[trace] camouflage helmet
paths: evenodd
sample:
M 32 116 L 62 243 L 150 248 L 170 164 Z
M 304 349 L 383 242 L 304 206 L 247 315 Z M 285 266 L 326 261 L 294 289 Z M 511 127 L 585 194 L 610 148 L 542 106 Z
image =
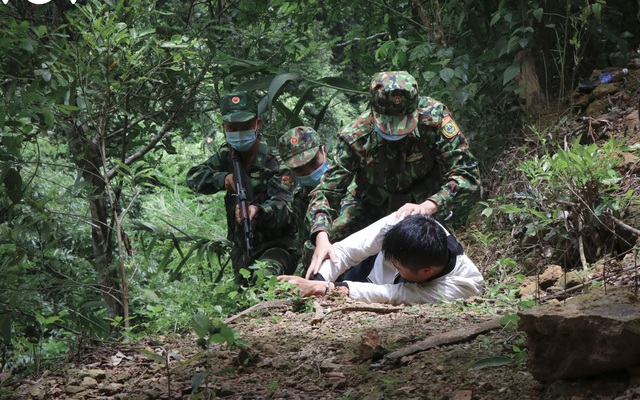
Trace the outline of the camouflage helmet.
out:
M 318 149 L 321 144 L 318 133 L 313 128 L 304 126 L 298 126 L 284 133 L 278 140 L 278 149 L 280 157 L 289 168 L 295 168 L 303 166 L 312 161 L 317 153 Z
M 393 136 L 400 136 L 405 135 L 411 132 L 417 127 L 418 119 L 418 89 L 417 82 L 414 77 L 405 71 L 387 71 L 374 74 L 370 86 L 370 101 L 373 117 L 376 127 L 384 133 Z
M 245 92 L 234 92 L 226 95 L 221 99 L 220 108 L 223 121 L 230 122 L 244 122 L 252 120 L 258 116 L 258 110 L 257 103 L 251 95 Z

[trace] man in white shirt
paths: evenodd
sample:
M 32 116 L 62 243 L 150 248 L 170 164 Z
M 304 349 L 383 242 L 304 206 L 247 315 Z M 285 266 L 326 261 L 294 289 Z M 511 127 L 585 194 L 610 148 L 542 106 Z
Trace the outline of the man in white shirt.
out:
M 303 296 L 326 295 L 335 290 L 342 292 L 355 300 L 372 303 L 409 304 L 433 303 L 441 300 L 448 301 L 477 295 L 482 290 L 483 278 L 475 264 L 465 255 L 459 242 L 431 216 L 423 215 L 400 216 L 397 220 L 394 212 L 333 245 L 339 262 L 335 263 L 329 259 L 325 260 L 317 271 L 309 270 L 307 274 L 308 279 L 296 276 L 280 275 L 278 281 L 286 281 L 297 286 Z M 334 282 L 345 272 L 343 282 Z

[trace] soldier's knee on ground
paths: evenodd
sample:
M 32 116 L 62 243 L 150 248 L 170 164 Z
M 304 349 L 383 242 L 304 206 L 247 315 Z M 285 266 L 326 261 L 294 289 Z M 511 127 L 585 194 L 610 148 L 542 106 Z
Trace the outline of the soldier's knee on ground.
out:
M 271 248 L 264 252 L 259 258 L 259 260 L 265 263 L 267 267 L 266 270 L 273 275 L 290 275 L 295 272 L 297 264 L 297 258 L 288 250 L 280 248 Z

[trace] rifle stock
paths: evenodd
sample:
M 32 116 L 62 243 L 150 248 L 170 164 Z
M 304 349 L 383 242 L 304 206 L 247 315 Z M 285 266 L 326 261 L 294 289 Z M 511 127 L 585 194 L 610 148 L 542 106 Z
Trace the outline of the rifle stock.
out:
M 242 171 L 239 157 L 236 151 L 234 149 L 232 157 L 233 169 L 233 174 L 236 187 L 237 203 L 240 210 L 240 214 L 242 221 L 245 243 L 245 261 L 248 265 L 252 260 L 252 247 L 253 233 L 249 216 L 249 203 L 244 185 L 242 181 Z

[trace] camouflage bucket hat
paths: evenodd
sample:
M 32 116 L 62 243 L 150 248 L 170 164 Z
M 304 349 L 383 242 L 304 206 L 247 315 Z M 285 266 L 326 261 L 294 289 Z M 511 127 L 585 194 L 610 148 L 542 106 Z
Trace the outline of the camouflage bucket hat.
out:
M 226 95 L 221 99 L 220 108 L 223 121 L 230 122 L 244 122 L 249 121 L 258 116 L 258 109 L 257 104 L 251 95 L 245 92 L 234 92 Z
M 318 133 L 312 127 L 298 126 L 284 133 L 278 140 L 278 149 L 280 157 L 289 168 L 295 168 L 303 166 L 313 160 L 321 144 Z
M 400 136 L 405 135 L 411 132 L 417 127 L 418 117 L 418 91 L 417 82 L 414 77 L 405 71 L 389 71 L 376 73 L 373 77 L 370 86 L 370 102 L 372 109 L 372 113 L 376 126 L 384 133 L 394 136 Z

